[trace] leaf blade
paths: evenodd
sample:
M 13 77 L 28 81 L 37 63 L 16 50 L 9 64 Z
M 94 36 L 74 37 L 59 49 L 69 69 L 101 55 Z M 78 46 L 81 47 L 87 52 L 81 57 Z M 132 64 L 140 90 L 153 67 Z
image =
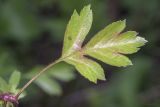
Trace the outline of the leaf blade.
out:
M 6 81 L 2 78 L 0 76 L 0 91 L 5 92 L 9 91 L 9 86 Z
M 67 26 L 64 38 L 64 42 L 62 56 L 65 56 L 70 54 L 76 50 L 79 50 L 80 49 L 83 42 L 91 27 L 92 21 L 92 10 L 90 9 L 90 5 L 86 6 L 85 6 L 80 13 L 80 16 L 75 10 Z
M 121 21 L 118 21 L 113 23 L 109 25 L 101 31 L 94 36 L 86 45 L 84 49 L 84 53 L 87 55 L 91 56 L 106 63 L 115 66 L 119 66 L 117 67 L 132 65 L 132 62 L 123 54 L 131 54 L 136 52 L 140 49 L 138 48 L 142 46 L 147 42 L 144 38 L 137 36 L 137 32 L 133 31 L 128 31 L 124 33 L 120 34 L 124 28 L 125 28 L 126 24 L 125 20 Z
M 95 35 L 86 45 L 85 48 L 95 47 L 93 46 L 98 45 L 98 43 L 104 42 L 112 38 L 114 34 L 115 35 L 116 35 L 123 31 L 124 27 L 125 29 L 126 24 L 126 20 L 120 21 L 122 20 L 115 22 L 114 22 L 111 24 L 110 24 L 102 30 Z
M 128 31 L 126 32 L 121 34 L 115 38 L 114 42 L 116 43 L 115 46 L 111 46 L 115 49 L 113 50 L 117 50 L 117 52 L 125 54 L 131 54 L 137 52 L 141 46 L 145 45 L 145 44 L 147 41 L 143 38 L 139 36 L 137 36 L 138 33 L 134 31 Z
M 62 93 L 62 89 L 60 85 L 53 79 L 51 78 L 47 75 L 43 75 L 35 81 L 36 84 L 48 94 L 51 95 L 61 95 Z
M 79 72 L 81 75 L 88 79 L 92 82 L 97 83 L 98 78 L 100 80 L 105 80 L 105 75 L 103 69 L 97 62 L 93 61 L 90 59 L 84 57 L 82 56 L 76 55 L 71 57 L 70 57 L 65 60 L 66 62 L 74 66 L 75 66 L 75 67 Z
M 109 51 L 105 52 L 106 50 L 105 51 L 101 50 L 95 51 L 97 50 L 93 51 L 89 51 L 85 52 L 88 53 L 86 54 L 97 59 L 105 63 L 109 64 L 113 66 L 122 67 L 123 66 L 124 67 L 130 65 L 132 65 L 132 63 L 129 59 L 129 58 L 123 55 L 116 53 L 112 53 L 114 52 L 107 50 Z
M 9 80 L 9 85 L 13 87 L 11 87 L 13 90 L 16 89 L 19 84 L 21 76 L 21 73 L 18 71 L 14 71 L 11 76 Z

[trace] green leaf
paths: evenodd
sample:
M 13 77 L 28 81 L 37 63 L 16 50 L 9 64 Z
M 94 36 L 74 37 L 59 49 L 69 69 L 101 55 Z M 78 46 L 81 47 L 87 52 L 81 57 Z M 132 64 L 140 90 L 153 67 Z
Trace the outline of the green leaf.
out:
M 60 63 L 56 64 L 56 65 L 52 67 L 47 71 L 48 73 L 49 74 L 55 78 L 61 81 L 69 81 L 74 79 L 75 77 L 75 73 L 73 72 L 74 70 L 74 68 L 69 65 L 65 63 Z
M 9 90 L 9 86 L 6 81 L 2 78 L 0 76 L 0 91 L 4 92 L 8 92 Z
M 147 42 L 144 38 L 137 36 L 136 37 L 137 33 L 133 31 L 129 31 L 121 34 L 120 33 L 125 27 L 125 20 L 123 21 L 118 21 L 111 24 L 101 31 L 94 36 L 85 47 L 84 51 L 85 53 L 86 54 L 104 62 L 111 65 L 116 66 L 123 66 L 132 65 L 132 62 L 128 59 L 129 58 L 123 55 L 125 54 L 131 54 L 136 52 L 140 49 L 138 48 L 142 46 Z
M 95 50 L 91 51 L 87 51 L 86 53 L 91 56 L 106 63 L 111 65 L 120 67 L 123 66 L 132 65 L 132 63 L 126 56 L 116 53 L 112 52 L 112 50 Z
M 92 59 L 87 59 L 87 58 L 78 54 L 73 55 L 75 56 L 69 57 L 65 60 L 65 61 L 70 64 L 75 66 L 75 67 L 79 72 L 79 73 L 85 77 L 86 78 L 95 83 L 97 83 L 97 79 L 101 80 L 105 80 L 105 77 L 103 69 L 99 64 L 94 61 L 90 60 Z
M 40 88 L 45 92 L 50 95 L 60 95 L 62 93 L 62 89 L 60 85 L 57 80 L 65 82 L 67 82 L 74 79 L 75 77 L 74 68 L 63 62 L 59 63 L 55 65 L 46 71 L 45 74 L 42 75 L 43 77 L 40 76 L 38 80 L 35 81 L 35 84 L 37 84 L 39 88 Z M 30 79 L 35 75 L 41 70 L 45 67 L 43 66 L 37 66 L 33 68 L 26 74 L 25 75 L 26 78 Z
M 21 76 L 20 72 L 16 71 L 14 71 L 11 76 L 9 80 L 9 83 L 7 83 L 4 79 L 0 77 L 0 92 L 4 93 L 8 92 L 12 93 L 16 93 L 15 94 L 19 92 L 20 89 L 17 89 L 17 87 L 19 84 L 20 78 Z M 20 96 L 19 98 L 20 98 L 24 97 L 25 93 L 24 91 Z
M 92 10 L 90 9 L 90 5 L 89 5 L 85 7 L 84 7 L 80 13 L 80 16 L 76 11 L 76 9 L 74 12 L 67 26 L 64 38 L 64 44 L 63 49 L 62 56 L 67 56 L 74 52 L 75 51 L 81 49 L 81 46 L 84 40 L 90 29 L 92 22 Z
M 46 75 L 42 75 L 42 76 L 38 78 L 35 82 L 38 86 L 42 88 L 45 92 L 51 95 L 60 95 L 62 92 L 62 90 L 60 86 L 56 81 L 52 79 L 48 76 Z
M 21 73 L 17 71 L 14 71 L 11 76 L 9 80 L 9 85 L 10 85 L 12 89 L 10 90 L 14 89 L 12 90 L 16 89 L 19 84 L 21 76 Z
M 109 40 L 113 38 L 113 37 L 118 35 L 125 27 L 126 25 L 126 21 L 124 20 L 122 21 L 120 21 L 114 22 L 106 27 L 95 35 L 91 40 L 87 43 L 86 48 L 94 48 L 92 47 L 97 46 L 100 47 L 98 46 L 99 44 L 103 45 Z

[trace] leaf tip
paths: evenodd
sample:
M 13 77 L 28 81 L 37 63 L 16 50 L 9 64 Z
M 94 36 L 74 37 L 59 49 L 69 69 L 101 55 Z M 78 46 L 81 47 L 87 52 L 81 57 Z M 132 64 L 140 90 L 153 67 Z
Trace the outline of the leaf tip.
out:
M 74 15 L 78 15 L 79 17 L 79 15 L 76 9 L 74 9 L 73 14 Z
M 125 29 L 126 25 L 126 19 L 122 20 L 120 20 L 120 22 L 124 27 Z
M 137 36 L 136 40 L 142 43 L 142 46 L 146 44 L 148 42 L 145 38 Z
M 122 25 L 126 26 L 126 19 L 122 20 L 121 20 L 114 22 L 113 23 L 123 24 Z
M 105 77 L 100 80 L 106 81 L 106 78 Z
M 142 38 L 142 40 L 144 43 L 144 44 L 148 42 L 149 41 L 144 38 Z
M 91 4 L 89 4 L 85 6 L 86 8 L 90 9 L 91 8 Z
M 133 64 L 130 60 L 129 66 L 132 66 Z
M 99 78 L 97 79 L 104 81 L 106 80 L 104 72 L 103 72 L 102 76 Z
M 126 19 L 125 19 L 123 20 L 121 21 L 126 24 Z
M 132 61 L 127 58 L 126 62 L 123 64 L 117 67 L 123 67 L 132 66 L 133 65 Z
M 95 84 L 97 84 L 97 79 L 96 81 L 91 81 Z
M 129 60 L 128 64 L 125 66 L 124 67 L 128 66 L 132 66 L 133 64 L 131 60 Z
M 84 7 L 81 11 L 81 15 L 83 12 L 92 13 L 91 6 L 91 4 L 85 6 Z
M 95 84 L 97 84 L 98 79 L 94 80 L 89 80 Z M 99 80 L 104 81 L 106 81 L 106 78 L 104 76 L 103 78 L 99 78 Z

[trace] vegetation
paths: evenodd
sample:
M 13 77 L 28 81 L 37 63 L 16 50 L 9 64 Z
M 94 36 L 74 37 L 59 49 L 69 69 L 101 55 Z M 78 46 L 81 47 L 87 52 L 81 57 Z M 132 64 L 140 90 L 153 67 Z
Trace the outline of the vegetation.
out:
M 37 74 L 50 63 L 60 58 L 62 61 L 51 67 L 37 79 L 34 82 L 20 97 L 21 98 L 19 106 L 40 107 L 54 107 L 52 106 L 61 107 L 107 107 L 159 107 L 159 96 L 158 91 L 159 78 L 158 80 L 159 60 L 158 48 L 159 44 L 159 11 L 159 0 L 150 1 L 138 0 L 120 0 L 97 0 L 91 1 L 83 0 L 79 1 L 71 0 L 66 1 L 64 0 L 35 0 L 31 1 L 25 0 L 2 0 L 0 3 L 0 60 L 1 90 L 1 95 L 6 96 L 2 93 L 10 92 L 14 94 L 6 94 L 12 96 L 21 92 L 22 87 Z M 65 39 L 63 42 L 63 34 L 70 15 L 76 7 L 76 10 L 69 22 L 74 24 L 68 24 L 65 35 Z M 88 29 L 81 29 L 83 37 L 79 39 L 76 38 L 79 33 L 76 29 L 80 29 L 81 26 L 84 26 Z M 149 41 L 145 47 L 136 54 L 129 55 L 136 52 L 147 41 L 141 37 L 146 37 Z M 92 3 L 91 10 L 88 5 L 82 10 L 88 10 L 82 15 L 80 10 L 88 3 Z M 114 27 L 113 32 L 119 30 L 115 35 L 106 33 L 113 31 L 108 29 L 114 25 L 118 27 Z M 79 21 L 82 23 L 75 23 L 71 20 L 74 19 Z M 103 35 L 103 33 L 108 34 L 102 39 L 99 35 Z M 122 35 L 130 35 L 127 40 Z M 134 42 L 130 46 L 126 41 Z M 90 14 L 89 17 L 85 18 L 85 14 Z M 82 19 L 86 19 L 88 21 L 85 23 Z M 78 45 L 71 46 L 79 42 L 77 41 L 80 40 Z M 140 32 L 140 36 L 135 32 L 136 31 Z M 93 12 L 93 24 L 92 21 L 92 10 Z M 83 73 L 84 70 L 89 72 Z M 125 47 L 130 47 L 129 50 Z M 108 23 L 113 22 L 112 25 Z M 108 26 L 104 28 L 107 24 Z
M 105 76 L 103 68 L 97 63 L 89 58 L 85 57 L 86 54 L 111 65 L 118 66 L 123 66 L 132 65 L 132 62 L 125 56 L 121 54 L 130 54 L 134 53 L 138 51 L 140 46 L 142 46 L 147 42 L 144 38 L 137 36 L 136 37 L 137 33 L 134 31 L 128 31 L 124 33 L 120 34 L 123 29 L 125 28 L 126 22 L 125 20 L 115 22 L 109 25 L 105 28 L 99 32 L 83 47 L 82 48 L 82 44 L 91 27 L 92 23 L 92 10 L 90 9 L 90 5 L 84 7 L 80 13 L 80 16 L 75 10 L 68 24 L 65 34 L 63 48 L 62 56 L 58 59 L 43 69 L 37 74 L 21 89 L 17 92 L 17 87 L 20 80 L 20 73 L 18 72 L 14 72 L 10 78 L 9 82 L 9 86 L 2 78 L 1 81 L 1 85 L 0 89 L 3 94 L 1 96 L 2 96 L 1 100 L 4 101 L 4 107 L 8 106 L 8 102 L 13 104 L 13 106 L 17 106 L 19 97 L 24 90 L 34 81 L 46 71 L 53 66 L 58 63 L 62 61 L 64 61 L 74 66 L 80 73 L 82 75 L 91 81 L 95 83 L 97 83 L 97 79 L 104 80 L 105 80 Z M 8 94 L 9 93 L 14 93 L 15 95 Z M 5 97 L 10 97 L 6 100 Z M 15 96 L 15 100 L 12 100 L 14 97 Z

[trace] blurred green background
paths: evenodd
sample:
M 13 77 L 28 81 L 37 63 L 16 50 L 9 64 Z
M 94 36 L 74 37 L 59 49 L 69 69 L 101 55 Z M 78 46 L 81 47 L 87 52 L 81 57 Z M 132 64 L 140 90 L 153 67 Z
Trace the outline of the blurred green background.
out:
M 87 41 L 98 31 L 110 23 L 122 19 L 127 19 L 127 30 L 134 30 L 139 32 L 140 36 L 145 37 L 149 42 L 137 53 L 129 56 L 135 65 L 125 68 L 119 68 L 110 66 L 100 62 L 105 69 L 107 81 L 99 81 L 97 85 L 90 82 L 77 73 L 73 67 L 64 63 L 61 63 L 57 65 L 38 79 L 26 91 L 27 95 L 26 97 L 20 100 L 20 107 L 160 107 L 160 54 L 160 4 L 160 0 L 0 0 L 0 76 L 7 80 L 8 78 L 14 70 L 18 70 L 22 72 L 22 77 L 20 87 L 24 85 L 36 72 L 38 70 L 50 63 L 60 56 L 62 47 L 64 34 L 66 25 L 74 9 L 81 10 L 85 5 L 90 4 L 92 5 L 93 14 L 94 21 L 90 32 L 85 41 Z

